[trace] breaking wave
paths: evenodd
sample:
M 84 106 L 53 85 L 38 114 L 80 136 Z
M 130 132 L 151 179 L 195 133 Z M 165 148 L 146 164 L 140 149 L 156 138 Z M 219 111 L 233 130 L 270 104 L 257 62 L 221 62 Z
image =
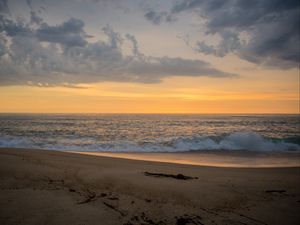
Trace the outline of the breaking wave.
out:
M 177 137 L 165 139 L 158 139 L 147 141 L 123 141 L 101 142 L 101 140 L 94 140 L 91 138 L 79 138 L 73 137 L 69 139 L 58 140 L 41 138 L 31 138 L 7 136 L 0 137 L 0 147 L 23 148 L 32 148 L 52 150 L 92 151 L 113 152 L 181 152 L 190 151 L 213 150 L 237 150 L 260 151 L 300 151 L 300 146 L 299 137 L 288 138 L 284 139 L 273 139 L 264 137 L 257 133 L 253 132 L 236 132 L 234 133 L 222 136 L 204 136 L 182 137 Z

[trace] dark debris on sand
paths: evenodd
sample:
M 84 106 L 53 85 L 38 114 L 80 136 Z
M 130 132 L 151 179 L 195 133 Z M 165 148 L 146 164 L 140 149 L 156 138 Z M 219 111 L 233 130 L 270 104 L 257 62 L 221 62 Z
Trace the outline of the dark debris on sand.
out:
M 267 190 L 264 192 L 269 193 L 277 193 L 281 194 L 286 193 L 286 190 Z
M 191 216 L 186 215 L 179 217 L 175 217 L 176 219 L 176 225 L 192 225 L 190 224 L 197 225 L 205 225 L 199 220 L 203 219 L 199 216 Z
M 176 179 L 183 180 L 198 179 L 198 177 L 194 177 L 188 176 L 181 174 L 172 174 L 158 173 L 144 172 L 144 175 L 147 176 L 162 177 L 167 177 Z

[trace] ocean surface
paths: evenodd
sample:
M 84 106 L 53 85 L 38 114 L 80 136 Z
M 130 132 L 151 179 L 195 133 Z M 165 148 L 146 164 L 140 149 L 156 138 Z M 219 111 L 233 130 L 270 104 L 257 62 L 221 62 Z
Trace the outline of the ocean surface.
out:
M 300 151 L 300 120 L 299 115 L 184 115 L 132 114 L 0 114 L 0 147 L 11 147 L 44 149 L 82 151 L 117 152 L 177 152 L 211 150 L 237 150 L 260 151 Z

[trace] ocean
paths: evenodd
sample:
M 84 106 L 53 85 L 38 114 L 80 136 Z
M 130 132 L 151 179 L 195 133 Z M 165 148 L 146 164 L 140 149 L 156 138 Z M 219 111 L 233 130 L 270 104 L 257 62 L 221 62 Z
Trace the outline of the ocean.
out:
M 162 114 L 0 114 L 0 147 L 31 148 L 52 150 L 106 152 L 178 152 L 212 150 L 277 151 L 281 152 L 292 151 L 300 151 L 300 124 L 299 115 L 206 115 Z

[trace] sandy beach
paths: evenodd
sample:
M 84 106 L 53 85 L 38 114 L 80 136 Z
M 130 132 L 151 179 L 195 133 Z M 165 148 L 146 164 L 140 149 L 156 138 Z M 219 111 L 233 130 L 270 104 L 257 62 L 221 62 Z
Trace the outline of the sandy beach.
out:
M 115 157 L 88 155 L 67 152 L 21 149 L 0 149 L 0 224 L 61 224 L 84 225 L 94 224 L 113 225 L 130 225 L 151 224 L 163 225 L 202 224 L 206 225 L 221 224 L 235 225 L 241 224 L 268 225 L 297 224 L 300 220 L 300 170 L 299 166 L 289 167 L 278 167 L 278 162 L 270 168 L 255 168 L 221 167 L 193 165 L 164 162 L 145 161 L 140 156 L 139 160 L 125 159 Z M 213 158 L 213 155 L 207 156 Z

